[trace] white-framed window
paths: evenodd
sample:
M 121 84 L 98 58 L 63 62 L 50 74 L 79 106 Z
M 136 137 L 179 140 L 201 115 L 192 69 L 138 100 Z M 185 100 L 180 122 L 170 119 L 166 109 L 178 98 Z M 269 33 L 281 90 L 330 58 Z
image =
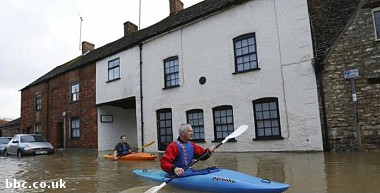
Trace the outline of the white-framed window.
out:
M 71 138 L 80 138 L 80 119 L 76 117 L 72 117 L 74 118 L 71 118 Z
M 74 83 L 72 84 L 71 85 L 71 102 L 79 101 L 79 83 Z

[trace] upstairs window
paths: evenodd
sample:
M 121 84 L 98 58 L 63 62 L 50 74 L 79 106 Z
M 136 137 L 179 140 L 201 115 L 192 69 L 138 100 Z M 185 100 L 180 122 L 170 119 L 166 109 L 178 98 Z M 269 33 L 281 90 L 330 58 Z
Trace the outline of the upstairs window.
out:
M 165 60 L 164 61 L 164 70 L 165 84 L 165 88 L 167 88 L 179 86 L 179 62 L 178 57 L 172 57 Z
M 35 98 L 35 109 L 36 111 L 40 111 L 41 110 L 42 102 L 41 95 L 37 95 Z
M 250 33 L 252 34 L 248 34 L 237 37 L 233 39 L 234 44 L 235 66 L 235 73 L 250 71 L 257 69 L 259 69 L 258 66 L 257 55 L 256 44 L 256 40 L 255 33 Z
M 204 125 L 204 121 L 203 110 L 199 109 L 193 109 L 195 110 L 191 110 L 187 111 L 187 123 L 191 125 L 193 129 L 193 141 L 205 142 Z
M 74 102 L 79 101 L 79 83 L 75 83 L 71 85 L 71 102 Z
M 112 81 L 115 80 L 120 79 L 120 59 L 118 58 L 113 60 L 112 60 L 108 62 L 108 81 Z
M 376 40 L 380 40 L 380 8 L 376 8 L 378 9 L 374 9 L 372 13 L 373 13 L 374 26 L 375 30 L 375 34 Z
M 253 101 L 254 118 L 255 126 L 256 139 L 275 139 L 282 138 L 281 135 L 280 119 L 279 114 L 278 99 L 276 98 L 262 98 L 264 99 L 260 99 Z

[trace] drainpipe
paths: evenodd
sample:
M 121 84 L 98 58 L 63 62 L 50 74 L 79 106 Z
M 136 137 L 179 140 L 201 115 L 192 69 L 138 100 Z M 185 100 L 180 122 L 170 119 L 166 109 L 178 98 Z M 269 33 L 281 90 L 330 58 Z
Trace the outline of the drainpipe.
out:
M 324 151 L 330 151 L 329 140 L 329 134 L 327 121 L 326 116 L 326 110 L 324 92 L 325 94 L 323 83 L 322 73 L 323 69 L 323 64 L 319 64 L 322 66 L 316 67 L 315 67 L 317 74 L 316 72 L 317 80 L 319 83 L 319 93 L 322 110 L 322 121 L 323 123 L 322 130 L 324 130 L 323 140 L 325 141 L 323 144 Z
M 46 117 L 47 125 L 46 132 L 47 140 L 51 139 L 50 138 L 49 133 L 49 113 L 50 107 L 49 109 L 50 104 L 49 100 L 50 96 L 50 91 L 49 80 L 47 80 L 47 113 Z
M 140 66 L 140 105 L 141 121 L 141 144 L 144 145 L 144 129 L 143 112 L 143 100 L 142 83 L 142 63 L 143 65 L 142 56 L 142 49 L 143 43 L 141 43 L 139 44 Z M 141 150 L 144 151 L 144 148 Z

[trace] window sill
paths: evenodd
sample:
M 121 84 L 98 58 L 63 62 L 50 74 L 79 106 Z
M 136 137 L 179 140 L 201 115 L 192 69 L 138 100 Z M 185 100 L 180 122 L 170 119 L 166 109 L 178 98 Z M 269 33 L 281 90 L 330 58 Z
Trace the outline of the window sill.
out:
M 243 71 L 240 71 L 232 73 L 233 75 L 238 74 L 249 72 L 256 71 L 260 70 L 260 68 L 254 68 L 256 69 L 251 69 Z
M 79 103 L 79 100 L 75 100 L 77 101 L 70 101 L 70 105 L 71 104 Z
M 74 137 L 76 138 L 72 137 L 74 138 L 70 138 L 70 140 L 80 140 L 80 137 Z
M 194 139 L 191 141 L 198 143 L 205 143 L 207 142 L 203 139 Z
M 165 90 L 175 88 L 180 87 L 180 85 L 176 85 L 172 86 L 163 88 L 163 90 Z
M 221 142 L 225 139 L 219 139 L 211 141 L 214 143 L 219 142 Z M 232 138 L 227 141 L 228 142 L 236 142 L 238 141 L 234 138 Z
M 120 78 L 116 78 L 111 80 L 106 81 L 106 83 L 108 83 L 116 81 L 122 79 Z
M 272 140 L 283 140 L 284 138 L 280 136 L 275 136 L 277 137 L 266 137 L 254 138 L 253 141 L 257 141 Z

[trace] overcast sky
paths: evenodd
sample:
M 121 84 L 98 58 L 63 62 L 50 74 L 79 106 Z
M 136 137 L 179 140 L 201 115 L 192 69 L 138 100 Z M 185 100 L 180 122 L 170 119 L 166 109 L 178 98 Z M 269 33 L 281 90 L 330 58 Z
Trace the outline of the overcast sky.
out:
M 21 101 L 21 94 L 20 90 L 55 67 L 67 62 L 82 53 L 79 49 L 80 41 L 87 41 L 95 44 L 95 49 L 116 40 L 123 36 L 123 22 L 130 21 L 139 26 L 139 4 L 140 0 L 0 0 L 0 118 L 14 119 L 20 117 Z M 169 0 L 141 0 L 141 12 L 140 29 L 145 28 L 169 16 Z M 203 0 L 182 0 L 185 9 L 186 8 Z M 83 19 L 82 28 L 80 28 L 80 15 Z

